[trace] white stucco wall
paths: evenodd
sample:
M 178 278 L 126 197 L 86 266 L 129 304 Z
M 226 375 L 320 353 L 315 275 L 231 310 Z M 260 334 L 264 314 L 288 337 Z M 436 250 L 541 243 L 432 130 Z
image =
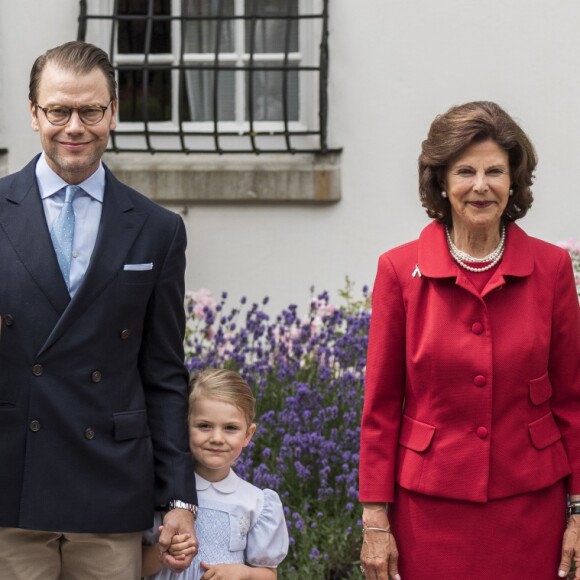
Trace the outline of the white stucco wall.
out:
M 331 0 L 330 140 L 332 146 L 342 146 L 342 202 L 320 207 L 293 205 L 194 205 L 184 217 L 189 233 L 187 285 L 193 289 L 203 286 L 218 292 L 228 290 L 232 296 L 246 295 L 256 301 L 269 294 L 273 312 L 293 301 L 303 305 L 308 301 L 310 285 L 336 293 L 347 275 L 359 284 L 372 283 L 378 253 L 415 237 L 427 219 L 418 201 L 416 163 L 421 143 L 434 116 L 452 105 L 471 100 L 494 99 L 520 122 L 535 144 L 540 158 L 534 190 L 536 202 L 521 224 L 528 232 L 553 242 L 571 236 L 580 237 L 580 192 L 576 180 L 580 143 L 580 6 L 577 0 L 488 0 L 484 3 L 459 0 Z M 77 0 L 21 1 L 0 4 L 0 68 L 3 73 L 2 107 L 5 141 L 10 150 L 9 170 L 17 170 L 38 151 L 38 137 L 30 129 L 27 108 L 27 76 L 34 58 L 47 48 L 76 37 Z
M 38 135 L 31 130 L 28 108 L 28 83 L 30 69 L 36 57 L 49 48 L 70 40 L 76 39 L 79 4 L 76 0 L 50 0 L 50 2 L 37 2 L 33 0 L 20 0 L 13 2 L 0 2 L 0 69 L 3 73 L 2 111 L 4 116 L 3 120 L 6 132 L 6 146 L 9 150 L 9 170 L 15 171 L 22 167 L 39 149 Z

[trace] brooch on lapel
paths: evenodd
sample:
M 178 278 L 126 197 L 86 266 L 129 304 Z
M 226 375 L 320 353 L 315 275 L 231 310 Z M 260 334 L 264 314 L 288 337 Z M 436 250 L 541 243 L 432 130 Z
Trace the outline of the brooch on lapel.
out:
M 422 276 L 420 271 L 419 268 L 418 264 L 416 264 L 415 268 L 412 273 L 412 277 L 420 277 Z

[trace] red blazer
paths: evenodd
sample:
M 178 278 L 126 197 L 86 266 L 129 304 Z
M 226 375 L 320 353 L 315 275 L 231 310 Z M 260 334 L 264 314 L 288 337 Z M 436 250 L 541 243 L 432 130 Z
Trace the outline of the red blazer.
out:
M 515 223 L 508 226 L 505 255 L 480 296 L 464 272 L 450 257 L 442 225 L 433 222 L 422 231 L 419 239 L 381 255 L 373 295 L 361 437 L 360 472 L 360 500 L 364 502 L 392 502 L 395 481 L 407 489 L 434 496 L 481 502 L 543 488 L 569 475 L 569 493 L 580 493 L 580 310 L 569 254 L 560 248 L 526 235 Z

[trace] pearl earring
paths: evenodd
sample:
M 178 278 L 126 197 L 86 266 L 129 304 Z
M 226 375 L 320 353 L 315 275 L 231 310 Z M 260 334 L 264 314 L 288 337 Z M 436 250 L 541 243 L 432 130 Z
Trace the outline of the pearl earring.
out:
M 514 190 L 510 188 L 509 192 L 509 196 L 513 196 L 514 192 Z
M 441 192 L 441 197 L 443 198 L 447 198 L 448 196 L 447 197 L 447 192 L 443 190 Z

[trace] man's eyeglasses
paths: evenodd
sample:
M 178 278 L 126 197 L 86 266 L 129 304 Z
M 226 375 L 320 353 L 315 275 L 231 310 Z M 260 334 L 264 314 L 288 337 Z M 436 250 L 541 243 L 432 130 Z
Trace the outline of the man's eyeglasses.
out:
M 73 111 L 77 111 L 81 122 L 86 125 L 94 125 L 100 122 L 103 118 L 107 110 L 113 101 L 112 99 L 106 106 L 98 105 L 89 105 L 81 107 L 68 107 L 60 105 L 51 105 L 47 107 L 43 107 L 36 103 L 36 107 L 43 111 L 50 124 L 57 126 L 63 126 L 68 123 L 72 115 Z

